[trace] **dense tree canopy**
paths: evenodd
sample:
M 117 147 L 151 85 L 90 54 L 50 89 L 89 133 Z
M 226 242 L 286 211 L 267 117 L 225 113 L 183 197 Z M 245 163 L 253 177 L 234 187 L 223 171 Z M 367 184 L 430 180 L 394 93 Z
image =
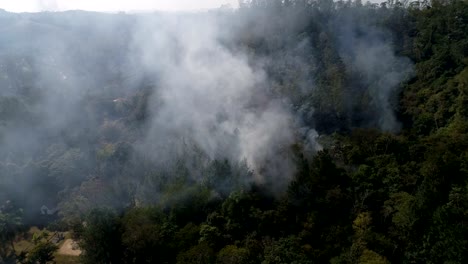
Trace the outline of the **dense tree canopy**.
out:
M 184 68 L 184 56 L 200 58 L 218 66 L 204 71 L 193 65 L 205 79 L 203 85 L 215 84 L 216 90 L 193 89 L 186 97 L 224 99 L 218 112 L 206 120 L 196 111 L 189 113 L 189 119 L 202 119 L 207 126 L 202 128 L 171 112 L 169 98 L 185 98 L 183 94 L 164 90 L 173 80 L 145 68 L 147 72 L 132 71 L 133 60 L 118 55 L 123 49 L 138 53 L 132 43 L 124 41 L 138 20 L 136 16 L 86 13 L 82 12 L 15 15 L 0 11 L 0 18 L 18 27 L 19 36 L 33 29 L 71 37 L 67 41 L 83 40 L 81 30 L 98 23 L 103 29 L 114 22 L 120 30 L 115 34 L 105 31 L 91 31 L 89 38 L 102 40 L 93 46 L 85 41 L 81 47 L 69 51 L 63 61 L 74 61 L 81 66 L 76 76 L 61 68 L 59 78 L 44 71 L 56 71 L 54 58 L 26 56 L 21 45 L 11 51 L 8 44 L 0 40 L 0 136 L 0 201 L 6 201 L 0 209 L 0 262 L 11 263 L 19 259 L 12 243 L 26 225 L 49 225 L 51 229 L 72 230 L 83 252 L 80 258 L 83 263 L 298 263 L 468 263 L 468 27 L 468 4 L 465 0 L 368 3 L 357 1 L 252 0 L 242 1 L 238 10 L 221 10 L 210 13 L 223 28 L 216 38 L 222 46 L 191 53 L 190 46 L 211 45 L 207 42 L 182 44 L 173 35 L 157 41 L 171 43 L 177 54 L 158 54 L 158 45 L 151 46 L 162 61 L 175 57 L 177 68 L 176 84 L 191 86 L 184 80 L 193 72 Z M 241 111 L 232 117 L 228 107 L 240 95 L 229 93 L 231 83 L 209 77 L 224 65 L 215 58 L 205 58 L 203 52 L 218 54 L 220 49 L 224 60 L 231 60 L 228 54 L 241 54 L 237 66 L 228 70 L 238 90 L 244 80 L 236 80 L 243 61 L 253 69 L 262 69 L 257 81 L 252 81 L 256 90 Z M 30 263 L 47 263 L 55 246 L 37 237 L 34 250 L 28 253 Z M 227 134 L 230 119 L 243 119 L 238 124 L 267 124 L 264 129 L 244 131 L 237 127 Z M 291 124 L 293 132 L 280 134 L 281 140 L 273 141 L 268 133 L 278 123 Z M 60 84 L 50 99 L 45 91 L 52 82 Z M 59 210 L 57 214 L 39 214 L 42 205 Z M 19 38 L 13 30 L 1 29 L 0 33 L 12 38 Z M 74 89 L 65 80 L 73 78 L 84 89 Z M 99 58 L 85 61 L 92 47 Z M 210 110 L 206 101 L 196 103 L 198 108 Z M 254 141 L 235 145 L 253 134 Z M 123 70 L 114 65 L 126 63 L 131 66 Z M 107 38 L 119 43 L 108 48 Z M 153 120 L 157 115 L 174 117 Z M 191 104 L 187 99 L 180 107 Z M 209 27 L 203 33 L 213 34 Z M 47 105 L 60 106 L 52 110 Z M 245 78 L 256 79 L 246 73 Z M 137 87 L 127 90 L 126 85 Z

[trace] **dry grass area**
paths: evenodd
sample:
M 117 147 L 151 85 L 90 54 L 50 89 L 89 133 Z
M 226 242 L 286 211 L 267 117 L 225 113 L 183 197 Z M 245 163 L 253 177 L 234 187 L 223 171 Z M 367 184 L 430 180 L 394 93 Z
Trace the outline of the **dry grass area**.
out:
M 70 235 L 67 231 L 64 235 L 65 239 L 59 242 L 57 245 L 59 249 L 54 255 L 56 264 L 76 264 L 80 263 L 79 260 L 79 256 L 82 252 L 78 249 L 74 249 L 72 246 L 73 241 L 70 237 Z M 45 229 L 41 230 L 36 227 L 31 227 L 26 234 L 17 240 L 14 244 L 16 252 L 19 253 L 23 251 L 27 251 L 31 249 L 33 245 L 31 241 L 34 234 L 38 233 L 47 232 L 51 235 L 54 233 Z
M 55 254 L 55 260 L 56 264 L 78 264 L 80 263 L 79 258 L 78 256 L 65 255 Z
M 35 227 L 31 227 L 25 234 L 14 243 L 15 250 L 18 254 L 19 253 L 23 251 L 27 251 L 32 248 L 33 245 L 31 241 L 34 234 L 43 232 L 48 230 L 40 230 L 39 228 Z

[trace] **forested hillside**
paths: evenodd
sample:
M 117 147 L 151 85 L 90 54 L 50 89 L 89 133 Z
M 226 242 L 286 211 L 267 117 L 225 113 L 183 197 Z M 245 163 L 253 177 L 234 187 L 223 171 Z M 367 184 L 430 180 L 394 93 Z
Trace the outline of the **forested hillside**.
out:
M 243 0 L 238 9 L 225 8 L 195 13 L 108 14 L 78 11 L 30 13 L 11 13 L 0 10 L 0 263 L 50 263 L 56 246 L 44 237 L 34 236 L 33 247 L 21 252 L 14 247 L 32 225 L 52 231 L 70 231 L 81 248 L 81 263 L 337 263 L 468 263 L 468 88 L 468 2 L 464 0 L 392 1 L 374 4 L 357 1 L 306 0 Z

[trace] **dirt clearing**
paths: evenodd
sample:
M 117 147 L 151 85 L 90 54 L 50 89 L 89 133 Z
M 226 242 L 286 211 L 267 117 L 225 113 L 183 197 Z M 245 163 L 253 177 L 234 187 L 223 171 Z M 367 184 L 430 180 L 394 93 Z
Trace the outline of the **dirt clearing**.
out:
M 60 248 L 57 253 L 61 255 L 79 256 L 81 254 L 81 250 L 79 250 L 77 244 L 76 246 L 76 242 L 71 239 L 66 239 L 62 246 Z

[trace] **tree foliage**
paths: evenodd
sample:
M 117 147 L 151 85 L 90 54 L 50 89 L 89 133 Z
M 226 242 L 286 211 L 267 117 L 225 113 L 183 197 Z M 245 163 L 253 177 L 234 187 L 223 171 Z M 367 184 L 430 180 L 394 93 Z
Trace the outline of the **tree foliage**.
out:
M 236 32 L 222 39 L 225 50 L 245 52 L 248 63 L 260 62 L 271 96 L 286 102 L 296 117 L 297 126 L 312 127 L 317 133 L 298 128 L 294 133 L 295 144 L 280 150 L 288 160 L 267 160 L 254 171 L 246 162 L 230 159 L 226 153 L 215 154 L 202 150 L 193 140 L 180 136 L 180 147 L 164 149 L 156 161 L 142 154 L 141 138 L 147 137 L 147 119 L 162 106 L 159 98 L 146 86 L 123 98 L 109 100 L 110 95 L 122 95 L 112 91 L 112 85 L 87 96 L 77 107 L 83 113 L 75 122 L 86 124 L 75 130 L 47 131 L 48 139 L 27 151 L 22 146 L 29 141 L 9 143 L 4 137 L 6 128 L 31 125 L 46 129 L 34 122 L 36 93 L 27 83 L 34 78 L 34 60 L 6 58 L 0 66 L 0 80 L 5 87 L 16 87 L 22 91 L 14 96 L 0 96 L 0 139 L 3 144 L 17 144 L 8 152 L 0 152 L 0 199 L 13 201 L 25 210 L 18 210 L 9 202 L 0 208 L 0 263 L 14 263 L 17 259 L 13 241 L 20 233 L 23 220 L 31 225 L 50 221 L 54 217 L 71 229 L 83 252 L 81 259 L 83 263 L 343 263 L 468 263 L 468 135 L 468 3 L 462 0 L 405 2 L 393 1 L 375 4 L 352 1 L 253 0 L 241 2 L 239 9 L 217 14 L 242 22 L 226 28 Z M 55 246 L 42 238 L 35 239 L 33 248 L 24 259 L 29 263 L 46 263 L 53 260 Z M 284 163 L 295 169 L 287 185 L 277 189 L 279 179 L 270 175 Z M 37 216 L 43 203 L 58 205 L 59 216 Z M 34 190 L 37 199 L 24 198 Z M 112 81 L 126 83 L 119 77 Z

